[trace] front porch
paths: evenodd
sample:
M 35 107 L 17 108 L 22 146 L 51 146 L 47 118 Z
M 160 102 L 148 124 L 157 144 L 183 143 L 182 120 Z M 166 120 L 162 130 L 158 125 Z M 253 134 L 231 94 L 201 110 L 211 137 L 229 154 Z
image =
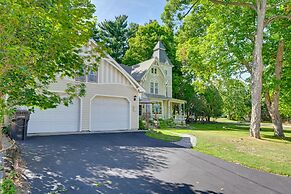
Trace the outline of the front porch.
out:
M 149 98 L 145 99 L 141 99 L 140 101 L 139 110 L 139 116 L 146 120 L 152 120 L 150 121 L 161 119 L 165 120 L 168 119 L 173 119 L 173 121 L 177 124 L 185 124 L 185 105 L 186 101 L 178 99 L 170 98 Z

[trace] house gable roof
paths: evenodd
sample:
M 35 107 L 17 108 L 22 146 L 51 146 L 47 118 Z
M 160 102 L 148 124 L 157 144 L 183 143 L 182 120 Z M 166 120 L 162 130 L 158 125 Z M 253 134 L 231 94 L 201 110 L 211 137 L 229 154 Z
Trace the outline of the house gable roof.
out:
M 124 75 L 133 86 L 135 88 L 140 92 L 145 92 L 145 91 L 133 77 L 118 63 L 112 58 L 109 54 L 105 53 L 105 57 L 103 57 L 103 59 L 113 66 Z M 97 43 L 92 39 L 90 39 L 89 42 L 90 43 L 94 45 L 95 46 L 97 46 Z
M 141 81 L 141 80 L 144 76 L 148 70 L 152 65 L 155 61 L 157 59 L 153 58 L 151 59 L 150 59 L 146 61 L 140 63 L 136 65 L 132 66 L 131 74 L 135 80 L 140 81 Z
M 148 70 L 156 60 L 156 58 L 153 58 L 146 61 L 140 63 L 133 66 L 121 65 L 121 67 L 131 75 L 136 81 L 140 82 L 141 80 L 144 76 Z
M 154 62 L 154 61 L 158 61 L 161 63 L 165 64 L 172 65 L 172 64 L 167 55 L 165 46 L 163 44 L 161 41 L 158 41 L 153 50 L 154 51 L 151 59 L 147 60 L 133 66 L 121 65 L 121 67 L 137 81 L 138 81 L 139 83 L 146 73 L 150 68 Z

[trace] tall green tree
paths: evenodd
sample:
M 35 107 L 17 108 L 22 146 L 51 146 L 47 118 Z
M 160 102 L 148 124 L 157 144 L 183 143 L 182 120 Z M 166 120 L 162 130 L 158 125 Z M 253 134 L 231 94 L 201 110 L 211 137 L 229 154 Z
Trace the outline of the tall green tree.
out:
M 267 26 L 280 19 L 291 19 L 289 12 L 286 13 L 282 7 L 288 4 L 285 2 L 278 3 L 277 1 L 269 1 L 267 4 L 267 0 L 259 0 L 255 2 L 251 1 L 225 1 L 221 0 L 195 1 L 187 1 L 169 0 L 166 6 L 163 18 L 168 24 L 173 25 L 174 18 L 177 17 L 180 19 L 191 13 L 199 12 L 202 6 L 212 7 L 208 5 L 217 5 L 221 8 L 219 5 L 223 6 L 224 12 L 215 13 L 217 17 L 224 16 L 229 18 L 231 20 L 224 20 L 224 29 L 228 27 L 228 24 L 237 21 L 241 22 L 248 21 L 250 17 L 245 18 L 241 15 L 227 14 L 230 11 L 243 9 L 243 12 L 252 13 L 253 19 L 251 27 L 255 28 L 255 31 L 250 31 L 253 35 L 253 45 L 251 63 L 247 62 L 245 64 L 251 73 L 252 87 L 252 110 L 250 130 L 250 137 L 260 138 L 261 105 L 262 82 L 263 66 L 263 36 Z M 225 47 L 225 45 L 217 39 L 210 38 L 214 42 L 208 42 L 210 54 L 212 57 L 202 57 L 207 63 L 216 57 L 210 53 L 216 49 L 213 49 L 213 43 L 219 43 L 218 47 L 220 51 L 230 52 Z M 233 58 L 233 55 L 229 54 L 229 58 Z M 214 30 L 213 29 L 211 24 L 209 30 Z M 211 18 L 215 20 L 215 16 Z M 217 35 L 218 34 L 213 31 L 212 32 Z M 245 37 L 245 42 L 248 37 Z M 209 33 L 210 37 L 212 33 Z M 236 20 L 233 19 L 235 16 Z M 242 40 L 244 37 L 241 37 Z
M 210 85 L 205 88 L 202 94 L 204 94 L 201 96 L 203 96 L 206 102 L 205 107 L 205 112 L 207 119 L 208 123 L 209 122 L 211 117 L 217 118 L 218 117 L 222 115 L 223 107 L 223 101 L 220 94 L 218 90 L 214 85 Z
M 290 78 L 291 73 L 290 69 L 291 59 L 290 60 L 291 55 L 289 51 L 291 48 L 291 40 L 290 31 L 291 29 L 290 22 L 283 20 L 271 24 L 267 29 L 267 34 L 265 40 L 264 54 L 266 54 L 264 62 L 265 66 L 264 77 L 264 85 L 265 101 L 270 117 L 272 120 L 274 131 L 275 136 L 284 137 L 283 127 L 280 112 L 280 101 L 291 108 L 291 103 L 288 104 L 288 96 L 290 93 L 287 88 L 290 88 L 290 82 L 286 81 Z
M 138 25 L 133 23 L 128 24 L 128 16 L 124 15 L 116 16 L 114 20 L 106 20 L 98 24 L 96 28 L 94 30 L 94 37 L 93 35 L 94 40 L 100 44 L 102 44 L 107 51 L 117 62 L 121 63 L 122 59 L 124 56 L 128 48 L 128 39 L 134 36 L 138 28 Z
M 175 51 L 174 36 L 172 30 L 163 26 L 162 26 L 156 21 L 152 21 L 143 26 L 139 26 L 138 30 L 135 35 L 135 36 L 129 39 L 129 49 L 127 50 L 123 59 L 123 63 L 129 65 L 134 65 L 143 61 L 150 59 L 152 55 L 155 44 L 160 40 L 162 41 L 165 46 L 167 50 L 167 53 L 171 61 L 174 63 L 175 59 Z
M 222 81 L 221 81 L 219 89 L 221 95 L 223 100 L 223 104 L 224 114 L 228 116 L 229 119 L 234 120 L 244 120 L 248 118 L 249 118 L 251 105 L 250 102 L 250 96 L 249 87 L 247 84 L 240 80 L 234 79 L 226 79 Z
M 87 43 L 92 34 L 92 30 L 95 25 L 95 19 L 93 16 L 95 9 L 94 5 L 88 0 L 66 0 L 58 1 L 36 0 L 17 0 L 13 1 L 9 0 L 2 0 L 0 3 L 0 67 L 0 96 L 1 114 L 2 118 L 6 111 L 20 105 L 31 107 L 37 106 L 43 108 L 51 108 L 62 102 L 66 104 L 75 96 L 85 92 L 82 85 L 72 85 L 67 88 L 68 98 L 61 98 L 59 95 L 48 90 L 48 85 L 55 82 L 57 76 L 64 77 L 73 77 L 83 74 L 84 58 L 79 55 L 79 49 Z

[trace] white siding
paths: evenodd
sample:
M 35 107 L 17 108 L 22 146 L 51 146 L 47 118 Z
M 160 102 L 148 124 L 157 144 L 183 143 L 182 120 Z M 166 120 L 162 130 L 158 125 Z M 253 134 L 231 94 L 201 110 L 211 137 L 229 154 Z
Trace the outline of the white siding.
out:
M 130 106 L 130 123 L 131 129 L 138 129 L 138 107 L 139 101 L 137 97 L 134 102 L 134 96 L 139 96 L 139 92 L 137 90 L 123 74 L 120 70 L 115 67 L 111 64 L 104 60 L 101 60 L 98 69 L 98 83 L 86 83 L 86 95 L 81 98 L 81 130 L 90 130 L 90 115 L 91 109 L 90 104 L 91 100 L 97 96 L 109 96 L 124 98 L 128 99 Z M 78 83 L 71 79 L 58 79 L 57 83 L 51 85 L 50 89 L 56 92 L 60 92 L 65 91 L 68 83 L 74 84 Z

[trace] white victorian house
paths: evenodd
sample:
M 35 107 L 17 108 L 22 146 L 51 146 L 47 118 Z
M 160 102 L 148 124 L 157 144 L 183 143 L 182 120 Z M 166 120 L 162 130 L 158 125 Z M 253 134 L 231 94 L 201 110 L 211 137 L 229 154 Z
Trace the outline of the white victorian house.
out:
M 160 40 L 154 48 L 152 57 L 148 60 L 132 66 L 121 65 L 146 91 L 140 96 L 139 115 L 141 116 L 159 119 L 169 119 L 173 118 L 175 122 L 185 122 L 185 113 L 184 115 L 185 105 L 186 101 L 178 99 L 172 98 L 172 70 L 173 66 L 167 55 L 166 50 L 164 46 Z
M 76 79 L 68 78 L 61 78 L 57 77 L 57 81 L 49 86 L 49 90 L 64 95 L 68 84 L 86 83 L 86 94 L 85 96 L 74 99 L 73 103 L 68 106 L 60 105 L 53 109 L 42 110 L 36 108 L 35 112 L 30 115 L 30 119 L 28 123 L 28 135 L 41 134 L 64 133 L 77 133 L 85 131 L 108 131 L 113 130 L 117 131 L 121 130 L 137 130 L 139 127 L 139 118 L 145 116 L 152 119 L 168 119 L 172 118 L 177 122 L 184 122 L 184 106 L 187 101 L 172 98 L 172 69 L 173 65 L 167 56 L 165 46 L 159 41 L 155 47 L 152 58 L 137 65 L 131 66 L 120 65 L 108 55 L 100 60 L 97 72 L 92 71 L 85 75 Z M 91 39 L 88 44 L 82 48 L 84 54 L 89 50 L 92 56 L 92 49 L 98 45 Z M 93 52 L 93 58 L 99 54 Z M 86 65 L 91 65 L 89 60 Z

